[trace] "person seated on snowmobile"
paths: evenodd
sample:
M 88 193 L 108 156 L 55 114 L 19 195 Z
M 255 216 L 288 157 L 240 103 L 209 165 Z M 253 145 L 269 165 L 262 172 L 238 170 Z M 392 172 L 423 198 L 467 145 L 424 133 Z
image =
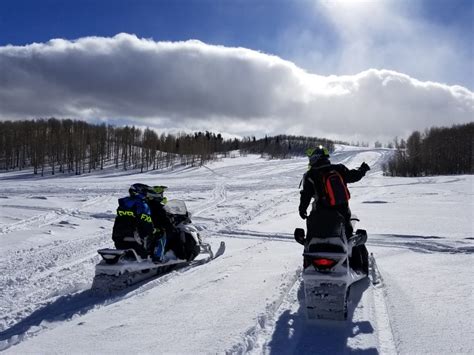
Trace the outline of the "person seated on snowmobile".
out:
M 320 147 L 307 149 L 306 153 L 309 159 L 309 165 L 308 170 L 304 175 L 302 180 L 303 188 L 300 192 L 299 216 L 303 219 L 307 219 L 307 228 L 309 237 L 313 236 L 313 231 L 318 223 L 324 223 L 323 218 L 317 216 L 328 215 L 323 212 L 336 211 L 344 218 L 345 226 L 346 238 L 351 238 L 353 231 L 350 221 L 351 213 L 348 202 L 350 194 L 346 184 L 356 182 L 362 179 L 370 168 L 364 161 L 359 168 L 350 170 L 342 164 L 332 164 L 329 159 L 329 152 L 326 148 L 319 146 Z M 313 197 L 314 200 L 311 212 L 308 218 L 306 211 Z
M 150 186 L 143 184 L 137 183 L 130 186 L 129 191 L 129 196 L 119 199 L 119 205 L 113 228 L 112 238 L 117 249 L 134 249 L 143 259 L 151 255 L 153 261 L 160 261 L 160 257 L 164 250 L 159 248 L 156 244 L 157 234 L 151 216 L 150 208 L 145 199 Z
M 169 249 L 170 240 L 174 231 L 174 227 L 172 222 L 165 209 L 166 202 L 168 201 L 164 194 L 165 190 L 169 187 L 160 185 L 158 186 L 150 186 L 145 197 L 151 212 L 151 218 L 156 229 L 157 245 L 159 245 L 161 250 Z
M 169 187 L 166 186 L 152 186 L 147 194 L 147 201 L 151 211 L 151 217 L 156 228 L 160 228 L 161 237 L 157 242 L 165 241 L 166 247 L 166 257 L 172 259 L 186 259 L 186 255 L 184 249 L 184 244 L 180 239 L 179 233 L 173 223 L 172 217 L 168 214 L 164 208 L 168 200 L 164 195 L 165 190 Z

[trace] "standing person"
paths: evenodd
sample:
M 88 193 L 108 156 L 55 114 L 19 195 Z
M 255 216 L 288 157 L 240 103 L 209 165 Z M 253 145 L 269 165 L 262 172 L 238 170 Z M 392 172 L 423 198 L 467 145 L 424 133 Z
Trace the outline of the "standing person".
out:
M 328 214 L 324 212 L 337 211 L 341 215 L 344 220 L 346 234 L 346 238 L 351 237 L 353 232 L 352 226 L 350 222 L 351 213 L 348 202 L 350 198 L 350 194 L 346 184 L 356 182 L 362 179 L 370 168 L 364 161 L 359 168 L 350 170 L 342 164 L 332 164 L 329 159 L 329 151 L 325 148 L 321 146 L 316 148 L 311 148 L 306 151 L 309 159 L 309 169 L 304 175 L 302 180 L 303 188 L 300 192 L 300 198 L 299 211 L 300 217 L 307 220 L 308 237 L 313 236 L 313 231 L 320 224 L 325 222 L 321 219 L 325 219 Z M 314 199 L 311 213 L 308 218 L 306 211 L 313 197 Z
M 112 238 L 117 249 L 134 249 L 143 259 L 153 255 L 154 247 L 154 235 L 155 231 L 151 216 L 150 208 L 145 200 L 148 186 L 143 184 L 136 183 L 130 186 L 129 191 L 129 196 L 119 199 L 119 205 L 117 209 L 117 214 L 113 227 Z

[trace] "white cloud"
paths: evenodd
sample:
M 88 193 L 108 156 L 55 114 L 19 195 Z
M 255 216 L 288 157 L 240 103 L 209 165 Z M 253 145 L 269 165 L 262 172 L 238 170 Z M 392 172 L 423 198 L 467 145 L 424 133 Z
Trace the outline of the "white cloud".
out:
M 55 40 L 42 44 L 0 47 L 0 118 L 4 120 L 55 116 L 85 119 L 110 119 L 116 122 L 149 126 L 169 130 L 210 130 L 244 135 L 285 133 L 324 136 L 347 139 L 389 139 L 396 135 L 403 136 L 415 129 L 421 130 L 434 125 L 447 125 L 473 121 L 474 94 L 463 87 L 420 81 L 394 71 L 370 69 L 353 76 L 321 76 L 307 73 L 290 62 L 248 49 L 206 45 L 198 41 L 176 42 L 157 42 L 126 34 L 120 34 L 112 38 L 88 37 L 74 41 Z

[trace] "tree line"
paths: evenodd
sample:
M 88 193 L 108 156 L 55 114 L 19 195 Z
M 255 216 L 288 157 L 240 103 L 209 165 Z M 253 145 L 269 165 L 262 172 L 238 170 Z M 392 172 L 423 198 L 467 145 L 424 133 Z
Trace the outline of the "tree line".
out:
M 430 175 L 469 174 L 474 174 L 473 158 L 474 154 L 474 122 L 466 124 L 457 125 L 450 127 L 434 127 L 427 130 L 423 133 L 416 131 L 412 133 L 406 141 L 402 139 L 399 143 L 396 138 L 395 143 L 396 151 L 392 158 L 384 165 L 384 171 L 386 175 L 395 176 L 410 176 L 412 177 Z
M 334 149 L 334 141 L 323 138 L 299 136 L 283 135 L 276 135 L 278 136 L 270 137 L 266 136 L 260 139 L 256 139 L 255 137 L 246 137 L 241 144 L 241 150 L 247 153 L 258 154 L 273 159 L 285 159 L 294 156 L 299 156 L 304 155 L 306 150 L 310 147 L 315 147 L 321 145 L 327 148 L 331 153 Z
M 134 126 L 116 127 L 104 124 L 90 124 L 83 121 L 66 119 L 62 120 L 52 118 L 24 121 L 0 121 L 0 170 L 6 171 L 32 168 L 34 173 L 43 175 L 47 171 L 52 174 L 61 173 L 74 173 L 78 175 L 109 166 L 125 169 L 139 169 L 143 171 L 168 167 L 177 164 L 202 164 L 214 158 L 216 153 L 238 148 L 238 142 L 233 140 L 224 140 L 221 135 L 208 132 L 199 132 L 192 134 L 157 134 L 154 130 L 148 129 L 143 130 Z
M 142 172 L 170 167 L 177 164 L 188 165 L 201 165 L 220 156 L 226 156 L 237 149 L 243 154 L 254 153 L 271 158 L 284 158 L 304 154 L 304 150 L 311 146 L 322 144 L 332 150 L 334 142 L 324 139 L 283 135 L 258 139 L 254 137 L 224 139 L 221 134 L 217 134 L 207 131 L 203 132 L 172 134 L 160 134 L 150 128 L 142 129 L 132 126 L 116 127 L 104 124 L 92 124 L 78 120 L 49 118 L 45 119 L 0 122 L 0 171 L 33 169 L 34 174 L 43 174 L 72 173 L 78 175 L 112 166 L 123 170 L 138 169 Z

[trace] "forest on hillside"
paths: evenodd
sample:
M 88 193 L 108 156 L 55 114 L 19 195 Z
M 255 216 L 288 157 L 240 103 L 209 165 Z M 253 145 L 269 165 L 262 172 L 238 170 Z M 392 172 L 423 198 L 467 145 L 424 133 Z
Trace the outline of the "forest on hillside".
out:
M 468 124 L 456 125 L 449 127 L 433 127 L 427 130 L 423 133 L 416 131 L 411 134 L 407 140 L 395 141 L 396 152 L 383 168 L 386 175 L 412 177 L 432 175 L 467 174 L 474 174 L 473 158 L 474 154 L 474 122 Z
M 104 124 L 93 124 L 78 120 L 49 118 L 45 119 L 0 122 L 0 171 L 33 169 L 34 174 L 43 174 L 72 173 L 78 175 L 110 167 L 126 170 L 134 169 L 144 171 L 166 168 L 178 165 L 202 165 L 221 156 L 228 156 L 232 151 L 239 150 L 241 154 L 254 153 L 270 158 L 285 158 L 303 154 L 305 149 L 311 146 L 322 144 L 333 150 L 333 141 L 310 137 L 299 137 L 282 135 L 260 139 L 252 137 L 224 139 L 220 133 L 216 134 L 208 131 L 203 132 L 172 134 L 159 134 L 150 128 L 142 129 L 132 126 L 116 127 Z

